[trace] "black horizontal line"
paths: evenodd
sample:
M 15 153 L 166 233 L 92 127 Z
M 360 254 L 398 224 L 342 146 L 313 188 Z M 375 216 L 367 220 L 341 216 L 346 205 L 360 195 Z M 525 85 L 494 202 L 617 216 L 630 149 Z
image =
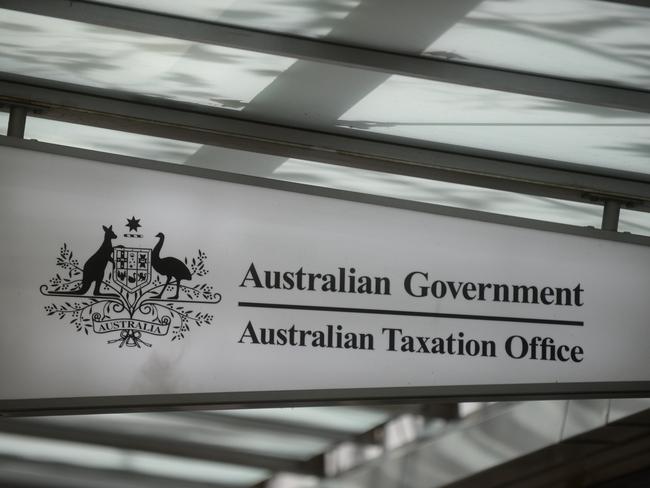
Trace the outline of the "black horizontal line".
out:
M 427 317 L 489 321 L 502 322 L 509 322 L 552 325 L 577 326 L 584 326 L 584 321 L 576 321 L 545 319 L 518 317 L 499 316 L 443 313 L 411 311 L 399 310 L 374 309 L 341 307 L 319 306 L 288 304 L 249 302 L 240 302 L 237 304 L 241 307 L 276 309 L 340 312 L 347 313 L 353 313 L 402 316 Z

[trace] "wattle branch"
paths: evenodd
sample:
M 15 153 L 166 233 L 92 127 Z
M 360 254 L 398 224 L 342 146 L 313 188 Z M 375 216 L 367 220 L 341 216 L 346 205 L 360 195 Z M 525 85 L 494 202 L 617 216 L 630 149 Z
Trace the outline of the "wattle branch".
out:
M 182 319 L 182 320 L 195 322 L 198 326 L 210 324 L 214 315 L 200 312 L 194 312 L 190 310 L 186 310 L 182 307 L 175 307 L 172 303 L 165 304 L 149 302 L 146 304 L 150 305 L 168 310 L 172 314 L 176 315 Z
M 46 315 L 57 315 L 59 319 L 63 319 L 67 314 L 72 314 L 72 319 L 70 320 L 70 324 L 75 325 L 77 330 L 79 331 L 83 329 L 86 334 L 88 334 L 88 328 L 92 327 L 92 321 L 84 316 L 85 311 L 100 303 L 95 301 L 90 302 L 74 303 L 67 302 L 62 306 L 58 306 L 54 304 L 45 306 Z

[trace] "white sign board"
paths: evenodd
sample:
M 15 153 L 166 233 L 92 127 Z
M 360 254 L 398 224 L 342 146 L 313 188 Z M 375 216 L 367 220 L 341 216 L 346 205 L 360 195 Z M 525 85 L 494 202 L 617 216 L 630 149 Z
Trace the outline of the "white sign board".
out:
M 523 228 L 175 174 L 3 146 L 0 164 L 1 277 L 0 411 L 95 406 L 113 407 L 258 402 L 449 396 L 467 398 L 527 395 L 638 394 L 650 385 L 650 248 L 645 246 Z

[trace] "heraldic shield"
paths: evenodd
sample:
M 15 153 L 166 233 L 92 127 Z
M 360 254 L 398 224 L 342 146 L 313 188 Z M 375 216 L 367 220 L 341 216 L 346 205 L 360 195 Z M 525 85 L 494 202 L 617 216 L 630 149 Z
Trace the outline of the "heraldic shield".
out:
M 151 282 L 151 249 L 139 248 L 116 247 L 114 250 L 113 280 L 126 290 L 131 293 L 135 292 Z

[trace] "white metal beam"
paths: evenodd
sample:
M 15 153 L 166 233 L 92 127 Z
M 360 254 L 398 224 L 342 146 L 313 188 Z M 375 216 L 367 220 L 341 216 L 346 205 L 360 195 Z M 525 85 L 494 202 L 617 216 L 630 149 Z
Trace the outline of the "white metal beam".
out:
M 275 471 L 281 471 L 312 475 L 319 475 L 323 472 L 318 459 L 312 460 L 289 459 L 275 455 L 250 452 L 221 446 L 141 434 L 126 433 L 80 427 L 64 426 L 42 420 L 36 421 L 32 420 L 0 419 L 0 432 L 36 437 L 106 446 L 122 449 L 142 451 L 174 456 L 220 462 Z
M 19 456 L 6 455 L 2 454 L 0 458 L 0 487 L 5 488 L 112 488 L 116 487 L 125 488 L 254 488 L 258 485 L 250 487 L 239 484 L 194 481 L 183 477 L 184 473 L 180 473 L 175 477 L 169 477 L 128 469 L 128 464 L 123 468 L 105 468 L 80 464 L 72 464 L 50 461 L 31 459 Z
M 456 84 L 535 96 L 578 103 L 616 108 L 646 113 L 650 112 L 650 92 L 581 81 L 466 64 L 334 43 L 330 42 L 219 24 L 79 0 L 0 0 L 0 7 L 25 12 L 126 30 L 289 57 L 427 79 Z

